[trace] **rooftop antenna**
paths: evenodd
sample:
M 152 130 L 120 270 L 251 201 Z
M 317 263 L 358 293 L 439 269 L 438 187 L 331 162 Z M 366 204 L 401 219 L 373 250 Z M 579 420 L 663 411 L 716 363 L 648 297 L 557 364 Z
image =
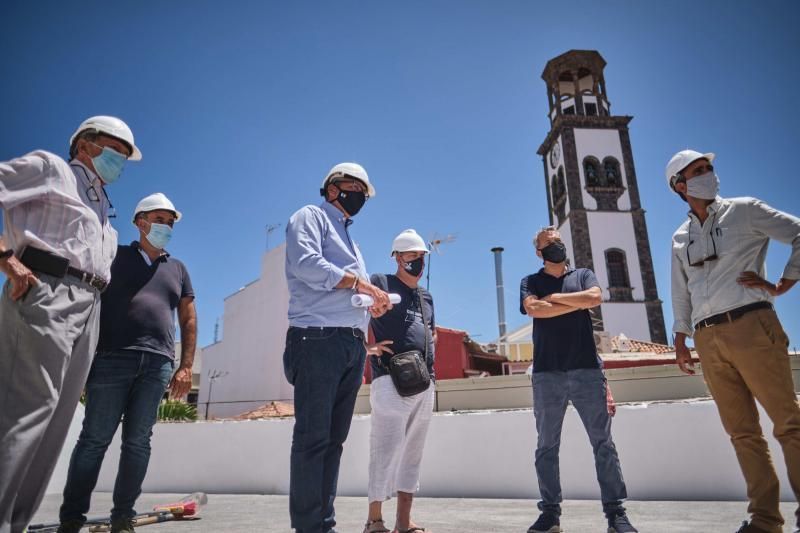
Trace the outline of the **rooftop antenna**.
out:
M 280 223 L 275 223 L 273 224 L 268 224 L 265 226 L 266 234 L 266 248 L 265 248 L 268 252 L 269 248 L 269 238 L 271 233 L 283 225 Z
M 430 279 L 432 260 L 433 252 L 439 255 L 442 253 L 440 249 L 441 245 L 451 243 L 455 241 L 457 237 L 457 234 L 447 234 L 446 236 L 439 238 L 438 233 L 434 233 L 428 243 L 430 251 L 427 267 L 426 284 L 426 289 L 429 290 L 430 286 Z
M 210 403 L 212 403 L 212 396 L 213 386 L 214 382 L 228 375 L 230 373 L 227 371 L 223 371 L 214 369 L 208 371 L 207 375 L 209 379 L 209 393 L 208 400 L 206 406 L 205 419 L 208 420 Z

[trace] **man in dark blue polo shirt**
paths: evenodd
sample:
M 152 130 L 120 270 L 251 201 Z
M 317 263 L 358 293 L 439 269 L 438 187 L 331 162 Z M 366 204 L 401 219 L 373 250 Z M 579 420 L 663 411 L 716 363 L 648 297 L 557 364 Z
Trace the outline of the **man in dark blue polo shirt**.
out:
M 85 521 L 104 455 L 122 420 L 122 445 L 118 472 L 114 488 L 111 531 L 117 533 L 133 532 L 134 504 L 139 495 L 149 462 L 151 430 L 156 421 L 158 406 L 169 385 L 174 398 L 184 396 L 191 388 L 191 370 L 196 344 L 196 315 L 193 290 L 187 269 L 182 262 L 170 256 L 165 249 L 175 223 L 182 216 L 164 194 L 157 193 L 144 198 L 137 206 L 133 221 L 139 230 L 140 239 L 127 246 L 120 246 L 111 268 L 111 283 L 102 297 L 99 344 L 86 386 L 86 408 L 82 431 L 71 458 L 60 516 L 60 533 L 78 532 Z M 174 316 L 176 308 L 181 331 L 182 351 L 179 369 L 174 373 Z
M 607 386 L 595 345 L 589 309 L 598 306 L 602 300 L 602 293 L 594 273 L 586 268 L 570 269 L 567 260 L 566 249 L 556 228 L 549 227 L 540 231 L 534 240 L 537 255 L 543 259 L 545 268 L 522 279 L 520 294 L 520 312 L 533 317 L 534 364 L 532 377 L 535 415 L 538 439 L 535 461 L 541 500 L 538 505 L 542 515 L 529 527 L 529 533 L 561 533 L 560 520 L 562 496 L 559 473 L 559 449 L 563 419 L 570 400 L 583 422 L 592 444 L 604 513 L 608 521 L 608 533 L 629 533 L 638 531 L 629 523 L 622 501 L 627 495 L 616 449 L 611 436 L 611 415 L 607 403 Z

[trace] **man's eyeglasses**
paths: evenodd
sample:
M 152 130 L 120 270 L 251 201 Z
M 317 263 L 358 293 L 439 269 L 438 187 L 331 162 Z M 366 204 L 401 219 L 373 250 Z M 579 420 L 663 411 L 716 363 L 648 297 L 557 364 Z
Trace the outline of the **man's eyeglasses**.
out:
M 689 242 L 686 247 L 687 259 L 689 266 L 694 267 L 699 267 L 703 265 L 706 261 L 710 261 L 717 260 L 718 258 L 715 240 L 714 239 L 714 224 L 716 216 L 715 212 L 711 225 L 711 231 L 708 233 L 711 239 L 713 250 L 712 254 L 694 263 L 691 260 L 689 250 L 691 245 L 695 243 L 695 241 L 691 239 L 691 223 L 689 229 L 689 234 L 690 238 Z M 702 231 L 701 234 L 702 237 Z

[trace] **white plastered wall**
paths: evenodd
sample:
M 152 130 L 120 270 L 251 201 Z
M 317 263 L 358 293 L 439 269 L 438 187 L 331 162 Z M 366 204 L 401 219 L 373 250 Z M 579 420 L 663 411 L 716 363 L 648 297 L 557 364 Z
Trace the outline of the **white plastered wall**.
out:
M 603 292 L 604 300 L 610 299 L 608 288 L 609 284 L 605 261 L 605 251 L 611 248 L 618 248 L 625 252 L 630 283 L 633 288 L 633 300 L 638 301 L 644 301 L 643 281 L 640 266 L 632 217 L 627 213 L 599 212 L 589 212 L 587 215 L 595 272 Z
M 709 400 L 619 406 L 612 429 L 629 495 L 636 499 L 669 500 L 745 500 L 745 488 L 731 444 L 719 421 L 716 406 Z M 209 422 L 189 424 L 157 424 L 154 430 L 150 465 L 143 489 L 147 492 L 187 492 L 287 494 L 293 419 L 235 422 Z M 536 435 L 531 409 L 434 414 L 427 439 L 421 473 L 421 497 L 538 498 L 533 460 Z M 560 455 L 563 492 L 566 499 L 600 499 L 591 447 L 576 412 L 570 406 L 565 418 Z M 344 449 L 337 493 L 343 496 L 365 496 L 368 474 L 370 416 L 356 416 Z M 772 425 L 762 410 L 762 423 L 780 478 L 781 498 L 792 500 L 781 449 L 772 436 Z M 96 490 L 111 491 L 118 463 L 119 434 L 109 448 Z M 691 453 L 675 455 L 675 450 L 687 448 L 687 435 L 691 435 Z
M 289 400 L 293 398 L 293 389 L 285 379 L 282 361 L 286 331 L 288 327 L 288 288 L 284 272 L 285 245 L 280 245 L 263 255 L 261 277 L 229 297 L 224 301 L 223 330 L 222 341 L 204 348 L 202 353 L 204 370 L 201 380 L 198 402 L 200 416 L 205 417 L 206 404 L 209 400 L 209 372 L 228 373 L 214 382 L 208 413 L 210 417 L 231 416 L 245 412 L 272 400 Z
M 608 332 L 613 336 L 623 333 L 629 338 L 648 342 L 652 342 L 649 326 L 646 307 L 644 303 L 632 302 L 626 302 L 614 303 L 606 302 L 601 305 L 604 331 Z
M 610 156 L 615 158 L 619 163 L 622 182 L 626 189 L 618 200 L 618 209 L 622 211 L 630 210 L 631 206 L 626 172 L 624 166 L 619 133 L 617 130 L 597 129 L 575 129 L 574 131 L 579 171 L 581 182 L 581 192 L 585 209 L 597 209 L 597 201 L 585 190 L 586 180 L 584 173 L 583 164 L 584 157 L 593 156 L 602 164 L 604 158 Z

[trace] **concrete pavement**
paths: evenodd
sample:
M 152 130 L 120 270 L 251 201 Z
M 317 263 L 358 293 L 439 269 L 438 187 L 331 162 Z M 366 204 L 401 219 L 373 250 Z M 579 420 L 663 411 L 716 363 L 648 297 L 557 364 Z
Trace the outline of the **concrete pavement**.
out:
M 509 532 L 524 533 L 538 514 L 535 500 L 418 498 L 414 505 L 414 520 L 436 533 Z M 229 533 L 289 533 L 288 497 L 272 495 L 247 495 L 209 494 L 202 520 L 158 524 L 139 528 L 143 533 L 197 533 L 206 532 Z M 746 502 L 722 502 L 630 501 L 627 505 L 629 517 L 642 533 L 734 533 L 746 516 Z M 570 500 L 563 504 L 562 528 L 568 533 L 605 533 L 607 528 L 598 501 Z M 365 519 L 367 503 L 365 498 L 340 497 L 336 504 L 339 533 L 361 533 Z M 59 495 L 48 495 L 33 522 L 47 522 L 56 519 L 61 499 Z M 142 494 L 137 511 L 144 512 L 156 504 L 173 502 L 183 495 L 169 494 Z M 93 498 L 91 516 L 107 514 L 111 506 L 111 493 L 96 493 Z M 780 506 L 785 518 L 789 522 L 783 531 L 791 533 L 796 503 L 785 502 Z M 395 507 L 393 499 L 384 506 L 384 515 L 387 519 L 387 526 L 391 528 Z

